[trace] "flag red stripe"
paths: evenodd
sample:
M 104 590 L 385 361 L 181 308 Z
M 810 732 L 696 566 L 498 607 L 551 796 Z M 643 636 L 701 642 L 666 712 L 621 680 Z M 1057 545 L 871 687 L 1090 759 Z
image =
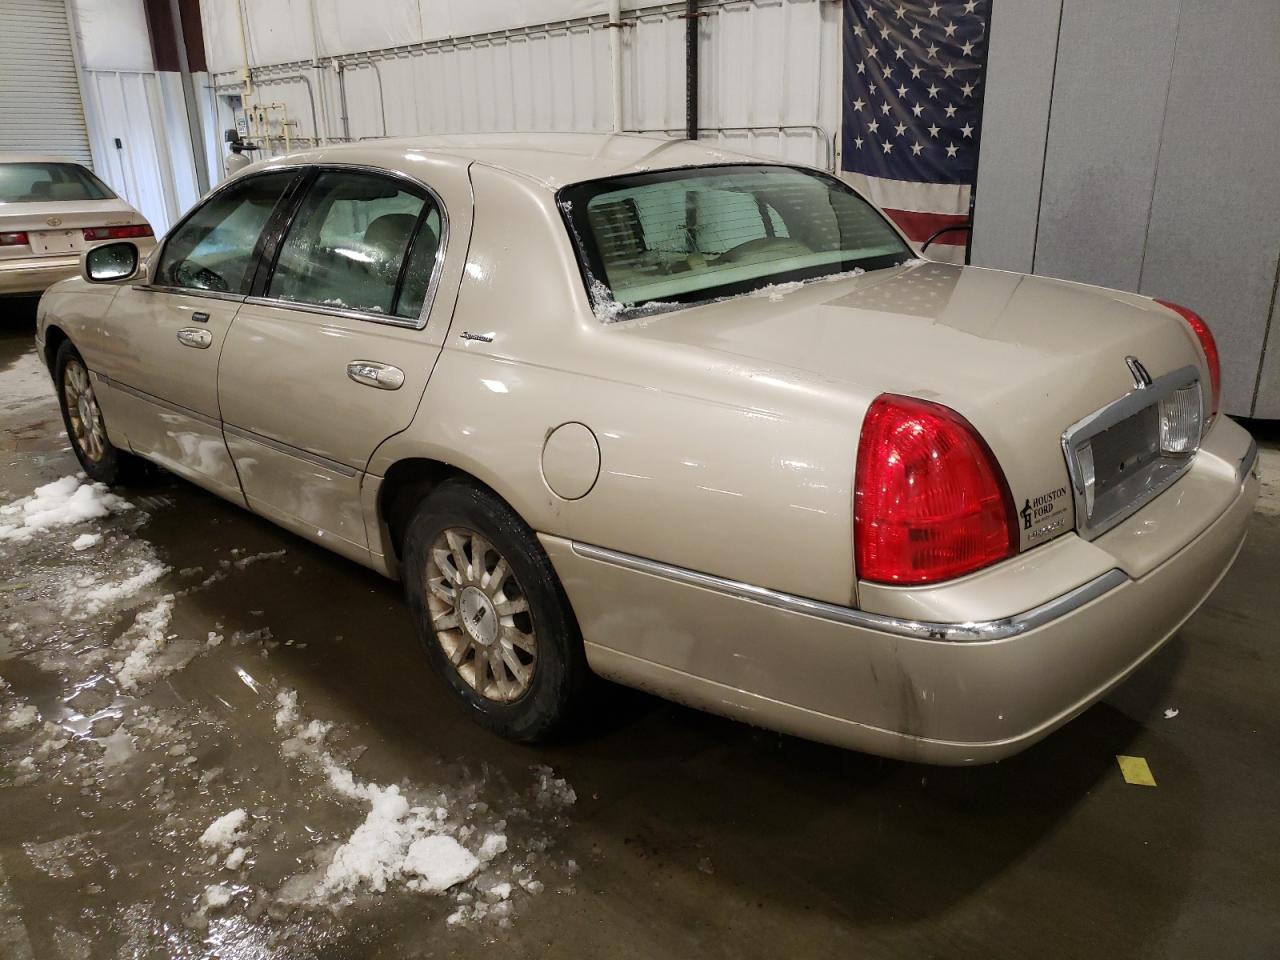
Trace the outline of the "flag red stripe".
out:
M 913 242 L 923 242 L 943 227 L 963 225 L 969 221 L 966 215 L 938 214 L 887 208 L 883 209 Z M 934 243 L 941 245 L 964 246 L 968 240 L 969 232 L 956 230 L 942 235 Z

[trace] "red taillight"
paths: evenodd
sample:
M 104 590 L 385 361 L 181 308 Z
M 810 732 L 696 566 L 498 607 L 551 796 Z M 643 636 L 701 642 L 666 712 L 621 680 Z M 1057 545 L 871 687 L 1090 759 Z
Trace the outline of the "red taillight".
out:
M 0 232 L 0 246 L 21 246 L 28 244 L 28 233 L 19 231 L 17 232 Z
M 960 576 L 1013 555 L 1018 547 L 1016 519 L 1010 490 L 992 452 L 968 421 L 948 407 L 911 397 L 883 394 L 872 403 L 862 426 L 856 465 L 854 500 L 854 534 L 857 574 L 862 580 L 899 584 L 931 583 Z
M 152 226 L 145 224 L 134 225 L 88 228 L 83 228 L 83 236 L 86 241 L 94 241 L 128 239 L 154 236 Z
M 1210 417 L 1216 416 L 1220 407 L 1221 381 L 1220 357 L 1214 336 L 1205 322 L 1198 314 L 1187 308 L 1168 301 L 1156 298 L 1157 302 L 1179 314 L 1192 330 L 1204 354 L 1210 375 L 1212 403 Z

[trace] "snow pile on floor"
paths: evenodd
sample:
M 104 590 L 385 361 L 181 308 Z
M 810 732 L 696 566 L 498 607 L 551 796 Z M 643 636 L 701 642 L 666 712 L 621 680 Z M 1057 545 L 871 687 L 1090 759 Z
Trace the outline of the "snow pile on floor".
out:
M 244 809 L 237 808 L 213 821 L 206 829 L 198 840 L 200 845 L 217 849 L 229 849 L 233 847 L 242 839 L 241 830 L 249 816 Z
M 174 600 L 171 595 L 164 597 L 153 606 L 138 613 L 133 624 L 116 643 L 117 647 L 130 650 L 125 659 L 111 664 L 111 670 L 123 690 L 134 691 L 140 685 L 151 681 L 166 672 L 171 672 L 186 663 L 175 665 L 162 665 L 156 661 L 167 642 L 166 634 L 172 615 Z
M 360 891 L 383 892 L 397 882 L 413 892 L 439 895 L 481 876 L 508 847 L 504 821 L 497 821 L 494 831 L 486 832 L 473 853 L 464 843 L 480 835 L 473 822 L 476 812 L 488 812 L 485 804 L 471 804 L 464 813 L 441 792 L 428 803 L 414 804 L 400 786 L 364 783 L 336 758 L 326 743 L 333 724 L 301 717 L 295 690 L 282 690 L 276 698 L 275 726 L 284 737 L 282 753 L 312 765 L 338 795 L 369 804 L 366 816 L 313 879 L 300 877 L 287 884 L 287 896 L 296 902 L 317 905 L 341 900 Z M 563 807 L 577 800 L 572 788 L 548 768 L 540 766 L 532 800 L 540 807 Z M 453 916 L 452 923 L 485 918 L 489 906 L 474 905 L 473 893 L 457 893 L 462 909 Z M 513 888 L 510 882 L 490 877 L 488 890 L 507 891 L 490 902 L 507 901 Z M 541 891 L 542 885 L 531 877 L 521 878 L 521 887 L 532 894 Z M 501 920 L 510 916 L 510 904 L 498 910 Z
M 101 542 L 102 538 L 102 534 L 90 533 L 85 533 L 77 537 L 72 543 L 72 549 L 78 552 L 91 548 Z
M 64 588 L 62 596 L 63 611 L 68 615 L 83 618 L 95 616 L 106 608 L 132 598 L 145 588 L 155 583 L 170 570 L 167 565 L 153 559 L 147 559 L 138 566 L 136 572 L 121 580 L 102 582 L 90 576 Z
M 80 476 L 70 475 L 34 489 L 31 495 L 0 507 L 0 541 L 23 542 L 48 529 L 105 517 L 114 512 L 132 509 L 132 505 L 126 500 L 110 492 L 105 484 L 88 482 Z

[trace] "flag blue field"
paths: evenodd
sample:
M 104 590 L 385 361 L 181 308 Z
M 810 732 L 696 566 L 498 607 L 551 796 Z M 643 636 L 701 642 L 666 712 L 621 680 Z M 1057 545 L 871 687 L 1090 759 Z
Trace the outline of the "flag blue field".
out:
M 977 166 L 990 0 L 959 2 L 892 2 L 888 0 L 844 0 L 841 174 L 887 211 L 912 240 L 923 241 L 940 228 L 966 222 Z M 958 231 L 943 235 L 930 250 L 931 255 L 960 260 L 969 235 Z

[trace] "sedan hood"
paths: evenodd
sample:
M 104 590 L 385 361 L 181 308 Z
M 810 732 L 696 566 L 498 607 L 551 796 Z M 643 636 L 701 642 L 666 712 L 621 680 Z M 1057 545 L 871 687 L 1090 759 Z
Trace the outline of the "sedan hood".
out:
M 1018 508 L 1026 501 L 1062 503 L 1056 513 L 1069 513 L 1068 475 L 1060 444 L 1065 428 L 1135 388 L 1125 357 L 1136 356 L 1153 377 L 1201 361 L 1189 331 L 1174 313 L 1144 297 L 1068 282 L 984 269 L 918 261 L 901 267 L 762 292 L 630 323 L 638 336 L 667 342 L 683 351 L 720 355 L 735 372 L 786 390 L 836 391 L 857 401 L 863 411 L 880 392 L 906 394 L 945 404 L 968 418 L 989 443 L 1005 471 Z M 853 446 L 860 420 L 849 425 Z

